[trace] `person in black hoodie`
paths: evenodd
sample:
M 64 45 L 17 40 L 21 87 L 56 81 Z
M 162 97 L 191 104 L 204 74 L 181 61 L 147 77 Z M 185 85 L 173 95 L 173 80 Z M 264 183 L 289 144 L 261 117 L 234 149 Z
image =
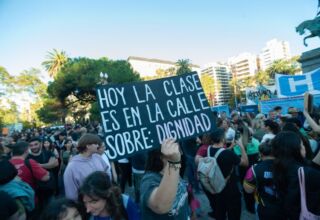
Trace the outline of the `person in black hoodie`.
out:
M 135 154 L 135 155 L 131 157 L 132 168 L 133 180 L 135 195 L 135 202 L 138 203 L 140 202 L 140 189 L 141 181 L 145 172 L 145 168 L 147 157 L 147 153 L 143 152 L 141 153 Z
M 300 190 L 298 174 L 298 168 L 303 167 L 305 175 L 305 184 L 307 207 L 310 212 L 316 215 L 320 215 L 320 154 L 318 153 L 312 162 L 305 160 L 306 150 L 300 138 L 296 133 L 289 131 L 279 132 L 272 141 L 272 151 L 275 158 L 273 166 L 273 176 L 275 185 L 280 197 L 283 201 L 283 209 L 281 210 L 285 215 L 285 219 L 299 219 L 301 209 L 300 204 Z
M 259 150 L 261 161 L 255 164 L 248 169 L 243 183 L 243 187 L 246 193 L 255 193 L 255 195 L 257 206 L 257 213 L 260 220 L 270 220 L 268 219 L 277 220 L 281 220 L 285 218 L 282 209 L 282 204 L 278 194 L 276 191 L 273 179 L 273 172 L 272 174 L 274 158 L 272 154 L 272 147 L 271 142 L 272 141 L 268 140 L 259 146 Z

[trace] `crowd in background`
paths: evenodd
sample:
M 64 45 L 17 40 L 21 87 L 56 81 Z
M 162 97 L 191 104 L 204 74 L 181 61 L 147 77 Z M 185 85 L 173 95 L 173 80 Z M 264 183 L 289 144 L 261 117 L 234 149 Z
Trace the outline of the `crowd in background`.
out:
M 103 141 L 102 127 L 97 123 L 68 125 L 58 128 L 36 128 L 1 136 L 0 187 L 0 219 L 78 219 L 113 220 L 127 219 L 131 220 L 144 219 L 196 219 L 203 215 L 197 195 L 203 192 L 207 196 L 211 209 L 207 216 L 217 219 L 240 219 L 241 213 L 244 209 L 262 219 L 299 219 L 300 215 L 309 212 L 320 216 L 320 156 L 319 149 L 320 117 L 317 113 L 310 115 L 307 111 L 299 112 L 294 108 L 284 109 L 276 106 L 268 115 L 247 113 L 241 114 L 235 110 L 228 118 L 225 112 L 213 112 L 217 129 L 210 133 L 178 143 L 173 139 L 166 139 L 160 148 L 117 161 L 109 161 Z M 219 149 L 223 149 L 217 157 L 217 162 L 226 181 L 226 187 L 219 193 L 213 194 L 204 188 L 197 177 L 197 167 L 202 158 L 216 155 Z M 133 187 L 134 193 L 132 198 L 126 194 L 127 187 Z

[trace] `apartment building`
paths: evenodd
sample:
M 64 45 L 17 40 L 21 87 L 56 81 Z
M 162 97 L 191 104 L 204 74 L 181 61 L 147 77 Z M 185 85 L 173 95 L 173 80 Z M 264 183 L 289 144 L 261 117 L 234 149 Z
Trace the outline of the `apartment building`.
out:
M 215 92 L 209 96 L 212 100 L 208 100 L 215 105 L 223 105 L 228 104 L 229 101 L 231 97 L 231 88 L 229 83 L 232 77 L 231 74 L 230 70 L 227 64 L 219 63 L 211 63 L 206 65 L 204 66 L 206 67 L 201 70 L 201 76 L 206 75 L 212 78 L 214 83 L 213 87 Z
M 174 68 L 177 69 L 177 67 L 176 62 L 169 61 L 165 60 L 155 59 L 146 58 L 133 56 L 130 56 L 127 60 L 131 65 L 133 69 L 139 73 L 142 78 L 144 77 L 148 77 L 155 76 L 158 69 L 161 69 L 166 70 L 170 68 Z M 192 64 L 191 63 L 191 67 L 192 71 L 197 71 L 199 74 L 200 70 L 200 66 Z
M 259 56 L 260 66 L 260 67 L 262 70 L 266 70 L 274 61 L 281 59 L 289 59 L 291 58 L 291 54 L 290 49 L 289 42 L 285 41 L 281 41 L 276 39 L 272 39 L 266 43 L 266 45 L 262 50 Z

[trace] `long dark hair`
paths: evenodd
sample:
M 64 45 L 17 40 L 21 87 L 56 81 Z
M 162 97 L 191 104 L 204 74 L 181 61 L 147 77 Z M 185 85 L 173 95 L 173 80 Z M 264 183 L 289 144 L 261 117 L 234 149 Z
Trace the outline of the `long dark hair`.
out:
M 288 172 L 288 168 L 296 164 L 304 164 L 304 159 L 301 154 L 301 140 L 299 136 L 295 133 L 291 131 L 284 131 L 279 133 L 278 133 L 272 141 L 272 152 L 275 158 L 274 162 L 273 171 L 273 175 L 276 187 L 281 191 L 285 191 L 287 187 L 288 182 L 287 177 Z
M 291 131 L 297 134 L 298 134 L 302 141 L 304 146 L 305 146 L 306 154 L 306 158 L 312 160 L 313 158 L 313 153 L 311 148 L 310 143 L 307 137 L 304 136 L 296 126 L 294 123 L 288 122 L 284 124 L 283 131 Z
M 48 141 L 49 143 L 49 150 L 48 148 L 49 151 L 53 152 L 55 148 L 51 140 L 49 139 L 51 138 L 45 137 L 42 142 L 43 149 L 44 149 L 46 150 L 48 150 L 47 149 L 46 149 L 45 148 L 44 146 L 44 142 Z
M 69 199 L 64 198 L 60 198 L 52 201 L 50 203 L 43 212 L 41 216 L 41 219 L 52 220 L 58 220 L 63 218 L 66 217 L 68 207 L 69 208 L 73 208 L 77 209 L 77 210 L 83 219 L 83 217 L 79 211 L 79 207 L 78 204 L 73 201 Z
M 264 123 L 265 127 L 269 127 L 272 133 L 275 135 L 280 131 L 280 127 L 279 127 L 278 123 L 275 122 L 269 119 L 267 120 L 265 120 Z
M 112 219 L 117 220 L 124 220 L 122 219 L 128 220 L 128 216 L 124 207 L 122 197 L 121 190 L 119 187 L 113 186 L 109 177 L 105 172 L 100 171 L 96 171 L 88 176 L 85 180 L 79 191 L 79 200 L 83 207 L 83 196 L 85 195 L 91 198 L 96 199 L 102 199 L 106 201 L 106 209 Z

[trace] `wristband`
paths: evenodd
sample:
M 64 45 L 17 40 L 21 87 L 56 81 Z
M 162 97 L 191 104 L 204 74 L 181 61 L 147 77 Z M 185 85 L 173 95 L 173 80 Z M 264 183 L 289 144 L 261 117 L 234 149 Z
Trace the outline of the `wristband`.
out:
M 170 176 L 170 169 L 175 169 L 173 170 L 178 171 L 181 167 L 181 161 L 176 162 L 168 161 L 168 166 L 169 174 Z

